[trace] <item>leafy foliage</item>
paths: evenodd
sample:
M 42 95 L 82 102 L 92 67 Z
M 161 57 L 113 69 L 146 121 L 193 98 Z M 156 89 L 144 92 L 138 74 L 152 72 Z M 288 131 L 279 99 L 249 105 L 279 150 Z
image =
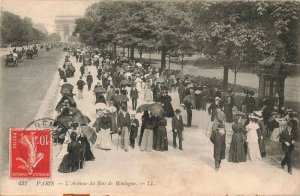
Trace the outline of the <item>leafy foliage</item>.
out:
M 32 24 L 31 19 L 26 17 L 23 19 L 19 16 L 9 12 L 5 11 L 4 11 L 1 16 L 1 41 L 4 43 L 25 43 L 35 41 L 41 41 L 46 39 L 46 35 L 40 31 L 34 28 L 33 28 Z

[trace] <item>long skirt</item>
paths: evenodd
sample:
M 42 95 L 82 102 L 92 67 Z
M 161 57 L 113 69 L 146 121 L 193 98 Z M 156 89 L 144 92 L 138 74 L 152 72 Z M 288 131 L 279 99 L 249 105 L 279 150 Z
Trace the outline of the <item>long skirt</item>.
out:
M 254 161 L 261 160 L 261 154 L 259 149 L 259 145 L 257 141 L 257 143 L 255 142 L 250 142 L 252 143 L 248 143 L 248 152 L 250 159 L 250 161 Z
M 246 160 L 246 156 L 244 148 L 244 141 L 242 133 L 235 133 L 232 135 L 232 139 L 229 152 L 229 156 L 228 161 L 231 162 L 237 163 L 241 162 L 245 162 Z
M 113 113 L 114 114 L 109 114 L 109 116 L 111 119 L 111 129 L 112 133 L 117 133 L 118 132 L 117 127 L 116 119 L 116 115 Z
M 64 173 L 68 173 L 76 171 L 79 167 L 72 161 L 69 154 L 66 154 L 63 158 L 61 164 L 59 165 L 58 172 Z
M 110 129 L 100 129 L 102 130 L 98 132 L 97 135 L 96 147 L 100 149 L 107 150 L 113 149 L 112 148 L 113 145 L 111 139 Z
M 122 129 L 121 136 L 121 149 L 124 149 L 126 151 L 128 150 L 129 144 L 129 131 L 127 127 L 123 127 Z
M 141 151 L 146 151 L 151 152 L 153 147 L 153 130 L 147 129 L 145 129 L 144 132 L 140 148 Z

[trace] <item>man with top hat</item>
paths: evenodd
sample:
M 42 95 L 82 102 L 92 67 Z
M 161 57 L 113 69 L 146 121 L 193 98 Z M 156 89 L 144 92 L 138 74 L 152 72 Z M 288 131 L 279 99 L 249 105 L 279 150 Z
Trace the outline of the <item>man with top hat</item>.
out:
M 178 135 L 179 143 L 179 149 L 182 150 L 184 149 L 182 147 L 183 133 L 184 128 L 183 121 L 181 114 L 180 116 L 181 110 L 177 109 L 175 110 L 175 114 L 172 118 L 172 124 L 173 140 L 173 147 L 176 148 L 177 148 L 177 144 L 176 140 Z

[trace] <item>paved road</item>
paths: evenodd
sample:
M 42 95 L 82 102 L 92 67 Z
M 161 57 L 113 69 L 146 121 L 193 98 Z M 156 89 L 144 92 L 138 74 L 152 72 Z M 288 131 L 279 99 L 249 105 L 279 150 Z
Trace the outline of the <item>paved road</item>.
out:
M 41 102 L 44 98 L 45 95 L 54 76 L 57 72 L 58 62 L 63 58 L 63 53 L 61 49 L 57 49 L 50 52 L 40 52 L 38 57 L 32 60 L 30 59 L 25 59 L 24 62 L 19 63 L 18 67 L 6 67 L 1 61 L 0 73 L 1 71 L 0 88 L 1 88 L 0 93 L 1 100 L 0 109 L 1 135 L 0 135 L 3 152 L 2 153 L 4 162 L 8 157 L 8 139 L 9 128 L 16 127 L 24 127 L 33 121 Z

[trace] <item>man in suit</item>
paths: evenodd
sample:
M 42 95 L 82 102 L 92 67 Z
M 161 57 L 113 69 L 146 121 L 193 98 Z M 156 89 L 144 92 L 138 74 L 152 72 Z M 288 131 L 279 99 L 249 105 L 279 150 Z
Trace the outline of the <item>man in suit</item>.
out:
M 182 136 L 184 128 L 182 117 L 180 114 L 182 112 L 178 109 L 175 110 L 175 114 L 172 118 L 172 124 L 173 140 L 173 147 L 176 148 L 177 148 L 177 146 L 176 139 L 178 135 L 179 143 L 179 149 L 182 150 L 183 150 L 182 146 L 182 142 L 183 138 Z
M 89 72 L 87 76 L 87 79 L 86 79 L 88 87 L 88 91 L 92 90 L 91 89 L 91 86 L 93 82 L 93 77 L 90 72 Z
M 132 87 L 132 88 L 130 92 L 130 97 L 132 100 L 132 109 L 135 110 L 136 110 L 137 105 L 138 93 L 138 92 L 135 85 L 133 86 Z
M 218 111 L 218 109 L 222 108 L 220 106 L 220 99 L 219 97 L 215 97 L 215 101 L 209 106 L 208 111 L 209 115 L 211 115 L 211 121 L 215 121 L 214 120 L 217 115 Z
M 285 153 L 285 157 L 283 159 L 281 163 L 282 168 L 284 169 L 286 164 L 287 164 L 288 168 L 288 173 L 291 174 L 292 174 L 292 167 L 291 158 L 291 154 L 294 148 L 295 138 L 295 136 L 293 132 L 292 131 L 292 127 L 293 125 L 291 121 L 288 121 L 286 126 L 288 127 L 280 134 L 280 138 L 279 140 L 282 144 L 282 149 Z

